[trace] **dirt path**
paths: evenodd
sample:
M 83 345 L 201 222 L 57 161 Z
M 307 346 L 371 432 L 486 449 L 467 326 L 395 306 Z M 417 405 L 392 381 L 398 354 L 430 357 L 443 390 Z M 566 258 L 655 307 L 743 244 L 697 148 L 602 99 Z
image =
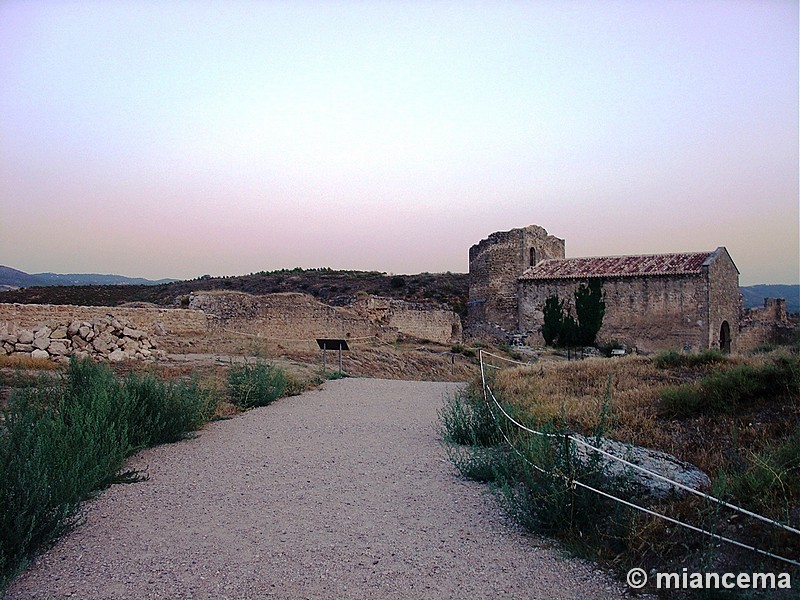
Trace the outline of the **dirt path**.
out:
M 609 598 L 625 596 L 624 586 L 586 562 L 564 558 L 544 540 L 525 535 L 506 525 L 484 487 L 456 477 L 436 439 L 436 411 L 453 384 L 356 379 L 327 382 L 322 389 L 279 402 L 228 421 L 213 423 L 194 440 L 150 449 L 133 458 L 133 466 L 149 471 L 149 481 L 111 487 L 88 507 L 86 523 L 37 560 L 9 589 L 7 599 L 56 598 L 237 598 Z

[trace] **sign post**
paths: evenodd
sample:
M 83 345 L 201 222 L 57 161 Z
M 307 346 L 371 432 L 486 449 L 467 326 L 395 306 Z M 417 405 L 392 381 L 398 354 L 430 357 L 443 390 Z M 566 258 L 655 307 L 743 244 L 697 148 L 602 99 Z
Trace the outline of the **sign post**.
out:
M 342 373 L 342 351 L 348 351 L 350 350 L 346 340 L 344 339 L 318 338 L 316 341 L 319 347 L 323 352 L 323 370 L 325 370 L 327 365 L 326 356 L 327 349 L 338 350 L 339 374 L 340 376 Z

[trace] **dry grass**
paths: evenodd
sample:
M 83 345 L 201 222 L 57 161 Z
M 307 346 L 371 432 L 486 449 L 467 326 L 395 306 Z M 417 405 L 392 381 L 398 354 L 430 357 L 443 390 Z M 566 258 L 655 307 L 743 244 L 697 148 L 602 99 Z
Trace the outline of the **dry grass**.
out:
M 61 368 L 59 364 L 46 358 L 33 358 L 27 355 L 17 355 L 7 356 L 0 356 L 0 368 L 6 368 L 41 371 L 42 370 L 56 370 Z
M 603 426 L 609 438 L 667 452 L 696 465 L 707 472 L 713 473 L 728 464 L 734 452 L 758 452 L 773 440 L 790 434 L 800 423 L 800 403 L 797 396 L 758 403 L 733 415 L 709 415 L 680 419 L 667 418 L 662 414 L 661 391 L 668 387 L 697 381 L 714 370 L 741 364 L 761 365 L 770 359 L 770 355 L 730 358 L 723 364 L 694 367 L 658 368 L 653 359 L 633 356 L 613 359 L 594 358 L 569 362 L 541 362 L 534 366 L 498 370 L 495 376 L 494 391 L 524 409 L 534 424 L 553 422 L 589 436 L 601 425 L 600 421 L 604 402 L 608 401 L 607 418 Z
M 774 353 L 760 356 L 727 358 L 720 363 L 658 367 L 658 360 L 642 357 L 596 359 L 568 362 L 540 361 L 533 366 L 490 370 L 493 390 L 503 401 L 516 405 L 532 424 L 542 426 L 548 423 L 590 436 L 599 428 L 605 437 L 667 452 L 704 470 L 712 478 L 713 494 L 769 517 L 800 527 L 800 439 L 800 387 L 797 382 L 800 366 L 797 356 Z M 696 569 L 743 570 L 754 561 L 752 554 L 729 545 L 715 542 L 651 516 L 631 513 L 625 540 L 609 540 L 606 546 L 589 549 L 588 553 L 619 567 L 644 566 L 662 571 L 677 571 L 691 564 Z M 676 419 L 665 410 L 661 391 L 672 386 L 697 383 L 710 375 L 733 371 L 743 366 L 761 368 L 787 359 L 795 366 L 780 392 L 735 405 L 735 409 L 719 410 Z M 797 556 L 800 546 L 797 536 L 723 510 L 691 496 L 657 503 L 652 509 L 682 521 L 701 525 L 719 533 L 785 556 Z M 770 568 L 786 570 L 786 563 L 774 562 Z

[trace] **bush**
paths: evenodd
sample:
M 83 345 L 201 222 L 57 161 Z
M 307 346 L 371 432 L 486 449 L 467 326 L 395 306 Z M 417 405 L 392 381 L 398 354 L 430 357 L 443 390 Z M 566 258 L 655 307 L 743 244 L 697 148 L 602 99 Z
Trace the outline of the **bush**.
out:
M 120 473 L 126 457 L 139 447 L 176 439 L 201 426 L 213 413 L 216 399 L 196 384 L 166 384 L 149 375 L 142 377 L 131 375 L 122 383 L 106 365 L 72 359 L 61 382 L 13 391 L 0 423 L 0 593 L 31 556 L 76 523 L 81 502 L 95 492 L 116 481 L 135 481 L 138 476 L 132 471 Z
M 503 450 L 498 446 L 502 438 L 499 430 L 479 387 L 474 385 L 447 398 L 443 407 L 439 412 L 440 431 L 449 459 L 464 477 L 477 481 L 485 482 L 494 480 L 495 474 L 495 464 Z
M 444 441 L 452 444 L 471 445 L 486 447 L 496 446 L 501 440 L 500 432 L 481 392 L 476 386 L 471 386 L 467 390 L 458 392 L 446 398 L 444 406 L 438 413 L 440 424 L 440 433 Z
M 740 458 L 738 468 L 731 469 L 721 477 L 726 491 L 734 501 L 763 514 L 767 514 L 777 519 L 790 521 L 792 509 L 800 498 L 800 427 L 783 442 L 770 444 L 760 452 L 752 452 Z
M 130 374 L 124 383 L 125 399 L 129 409 L 128 419 L 131 426 L 130 437 L 130 444 L 136 448 L 177 441 L 185 437 L 188 432 L 196 430 L 213 417 L 217 402 L 216 396 L 210 391 L 201 387 L 196 379 L 186 382 L 166 382 L 150 374 L 139 376 Z
M 800 396 L 800 358 L 787 355 L 779 355 L 763 365 L 744 364 L 711 373 L 698 382 L 675 387 L 667 388 L 661 392 L 662 413 L 677 417 L 686 417 L 712 413 L 733 414 L 740 406 L 758 401 L 768 400 L 775 397 Z
M 242 410 L 260 406 L 266 406 L 286 394 L 288 382 L 285 371 L 274 365 L 260 361 L 253 364 L 247 363 L 231 366 L 228 378 L 228 388 L 231 401 Z
M 584 549 L 604 547 L 614 553 L 622 551 L 630 520 L 629 510 L 619 503 L 579 486 L 570 484 L 573 479 L 605 492 L 629 497 L 634 493 L 630 479 L 610 477 L 606 472 L 599 454 L 593 453 L 584 461 L 578 460 L 574 442 L 565 443 L 564 437 L 549 437 L 527 434 L 514 441 L 516 452 L 507 452 L 496 464 L 496 484 L 494 490 L 507 513 L 529 532 L 544 533 L 567 539 Z M 547 432 L 554 432 L 548 427 Z
M 728 360 L 727 356 L 718 350 L 706 350 L 696 353 L 688 353 L 672 350 L 658 353 L 654 359 L 655 365 L 659 368 L 679 368 L 686 367 L 691 368 L 723 363 Z

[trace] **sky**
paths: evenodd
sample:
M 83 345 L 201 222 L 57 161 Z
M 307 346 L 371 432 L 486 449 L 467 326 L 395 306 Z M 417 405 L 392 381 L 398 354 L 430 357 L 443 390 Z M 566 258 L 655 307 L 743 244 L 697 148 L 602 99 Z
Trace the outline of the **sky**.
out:
M 566 241 L 567 257 L 704 251 L 726 246 L 740 271 L 740 284 L 800 283 L 798 2 L 773 0 L 489 1 L 361 1 L 0 0 L 0 264 L 29 272 L 110 273 L 151 278 L 241 274 L 292 267 L 373 270 L 390 273 L 467 272 L 469 247 L 492 233 L 536 223 Z

